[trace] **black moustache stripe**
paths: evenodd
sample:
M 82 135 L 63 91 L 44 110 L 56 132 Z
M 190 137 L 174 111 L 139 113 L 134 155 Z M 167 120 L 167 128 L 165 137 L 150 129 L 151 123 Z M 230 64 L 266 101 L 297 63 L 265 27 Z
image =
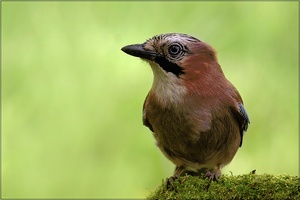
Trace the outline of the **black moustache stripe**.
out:
M 174 63 L 171 62 L 166 59 L 165 57 L 158 56 L 155 58 L 155 62 L 162 68 L 167 72 L 171 72 L 172 73 L 178 77 L 182 74 L 184 74 L 183 68 Z

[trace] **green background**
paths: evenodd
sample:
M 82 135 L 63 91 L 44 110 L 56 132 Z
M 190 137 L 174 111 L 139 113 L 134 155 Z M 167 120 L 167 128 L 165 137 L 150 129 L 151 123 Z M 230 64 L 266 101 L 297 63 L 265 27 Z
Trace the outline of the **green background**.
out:
M 235 85 L 242 95 L 251 123 L 244 138 L 244 142 L 231 164 L 223 169 L 224 174 L 245 174 L 256 168 L 258 174 L 266 173 L 298 175 L 298 89 L 298 2 L 121 2 L 2 2 L 2 152 L 2 198 L 67 198 L 144 197 L 159 185 L 163 179 L 172 175 L 174 167 L 157 149 L 150 131 L 142 125 L 142 105 L 145 97 L 152 84 L 152 73 L 150 67 L 139 59 L 127 55 L 120 50 L 125 45 L 142 42 L 157 34 L 171 32 L 188 33 L 210 44 L 217 50 L 219 61 L 228 79 Z

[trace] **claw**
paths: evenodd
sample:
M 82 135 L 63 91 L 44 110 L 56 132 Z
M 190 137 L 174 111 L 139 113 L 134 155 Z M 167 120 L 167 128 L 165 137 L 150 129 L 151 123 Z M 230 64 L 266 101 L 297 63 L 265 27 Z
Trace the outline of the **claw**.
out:
M 218 172 L 212 172 L 208 171 L 205 175 L 204 178 L 208 178 L 210 182 L 213 181 L 219 182 L 218 181 L 217 179 L 220 177 L 220 173 Z
M 213 172 L 208 171 L 205 175 L 204 178 L 208 178 L 209 180 L 209 182 L 206 188 L 207 192 L 210 186 L 212 181 L 216 181 L 218 184 L 218 179 L 221 175 L 221 173 L 219 171 Z
M 166 188 L 169 189 L 175 189 L 173 190 L 177 191 L 175 186 L 174 183 L 177 180 L 179 180 L 179 183 L 183 183 L 185 181 L 185 177 L 184 179 L 180 181 L 179 178 L 179 177 L 183 175 L 183 173 L 185 170 L 186 169 L 182 166 L 176 166 L 175 172 L 174 172 L 173 176 L 170 177 L 166 179 Z
M 166 178 L 166 189 L 169 190 L 167 189 L 172 189 L 173 191 L 173 189 L 177 192 L 176 188 L 174 184 L 174 182 L 179 178 L 175 176 L 170 176 L 172 177 Z

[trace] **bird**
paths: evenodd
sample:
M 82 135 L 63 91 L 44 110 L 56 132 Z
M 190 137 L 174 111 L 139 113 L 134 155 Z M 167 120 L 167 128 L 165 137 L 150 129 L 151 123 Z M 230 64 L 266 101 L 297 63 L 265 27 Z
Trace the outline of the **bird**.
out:
M 144 125 L 149 128 L 153 135 L 157 146 L 166 158 L 170 160 L 176 167 L 172 177 L 179 177 L 187 174 L 196 175 L 203 174 L 210 180 L 217 180 L 221 175 L 221 169 L 232 161 L 237 151 L 242 145 L 243 141 L 243 137 L 248 128 L 250 121 L 240 94 L 233 84 L 226 78 L 218 61 L 216 52 L 212 46 L 192 36 L 182 33 L 167 33 L 154 36 L 143 43 L 124 46 L 121 50 L 129 55 L 140 58 L 148 63 L 152 69 L 153 75 L 153 81 L 152 86 L 144 102 L 143 107 L 142 117 Z

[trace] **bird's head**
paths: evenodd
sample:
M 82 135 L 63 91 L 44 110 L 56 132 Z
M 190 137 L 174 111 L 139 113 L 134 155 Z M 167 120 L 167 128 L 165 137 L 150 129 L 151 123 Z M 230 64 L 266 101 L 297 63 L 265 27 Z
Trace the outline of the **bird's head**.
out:
M 206 87 L 210 85 L 216 78 L 224 76 L 222 71 L 217 61 L 216 53 L 212 47 L 196 38 L 186 34 L 174 33 L 168 33 L 155 36 L 141 44 L 129 45 L 122 48 L 122 51 L 130 55 L 141 58 L 149 63 L 152 68 L 154 76 L 153 86 L 151 91 L 162 101 L 178 101 L 183 98 L 181 97 L 189 92 L 197 92 L 201 91 L 201 86 Z

